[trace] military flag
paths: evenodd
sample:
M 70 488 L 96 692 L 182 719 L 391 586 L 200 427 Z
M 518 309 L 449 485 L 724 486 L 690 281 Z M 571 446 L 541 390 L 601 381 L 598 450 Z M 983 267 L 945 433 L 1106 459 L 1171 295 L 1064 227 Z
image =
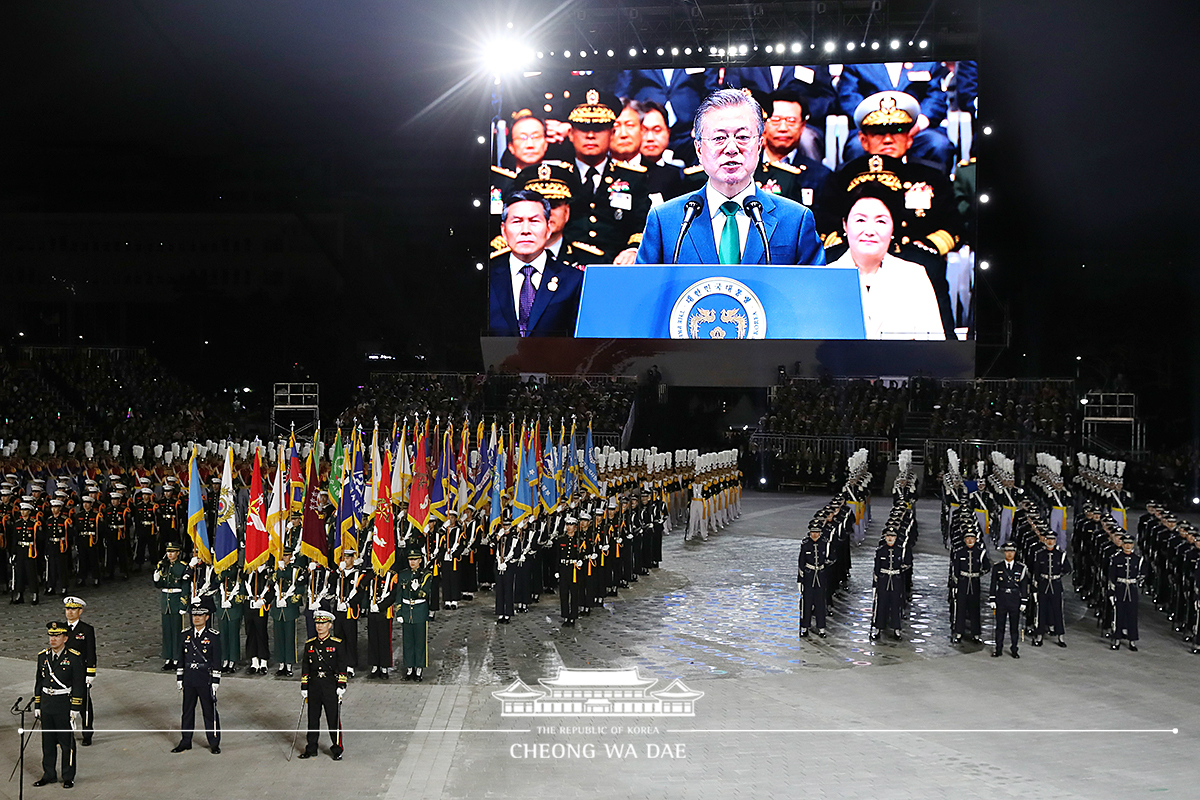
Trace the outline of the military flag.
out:
M 232 477 L 232 468 L 233 452 L 232 447 L 227 446 L 222 473 L 213 540 L 214 544 L 214 565 L 219 574 L 237 563 L 239 542 L 236 533 L 237 523 Z

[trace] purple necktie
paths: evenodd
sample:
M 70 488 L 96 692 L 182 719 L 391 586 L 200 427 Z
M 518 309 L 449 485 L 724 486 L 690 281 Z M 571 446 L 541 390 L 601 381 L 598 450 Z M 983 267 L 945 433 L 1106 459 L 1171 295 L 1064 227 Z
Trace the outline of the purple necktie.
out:
M 528 336 L 528 327 L 530 314 L 534 301 L 536 291 L 533 282 L 532 277 L 535 270 L 532 265 L 526 265 L 519 269 L 524 278 L 519 297 L 518 319 L 520 336 L 524 337 Z

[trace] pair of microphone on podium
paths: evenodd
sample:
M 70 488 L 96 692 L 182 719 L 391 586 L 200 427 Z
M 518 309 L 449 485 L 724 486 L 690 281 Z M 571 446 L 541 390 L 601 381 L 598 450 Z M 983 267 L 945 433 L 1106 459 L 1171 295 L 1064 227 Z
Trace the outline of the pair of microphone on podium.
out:
M 762 240 L 764 249 L 766 265 L 772 265 L 768 238 L 762 216 L 763 205 L 755 196 L 749 195 L 743 201 L 742 208 L 753 223 Z M 685 235 L 691 224 L 703 207 L 703 203 L 698 199 L 693 197 L 686 202 L 680 230 L 674 250 L 671 264 L 677 263 L 679 255 Z M 733 224 L 731 218 L 727 224 Z

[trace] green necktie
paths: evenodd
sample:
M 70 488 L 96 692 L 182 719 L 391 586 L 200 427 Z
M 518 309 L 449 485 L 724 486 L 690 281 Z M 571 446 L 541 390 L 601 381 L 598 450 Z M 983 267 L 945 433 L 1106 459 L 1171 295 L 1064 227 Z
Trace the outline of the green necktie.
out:
M 735 201 L 729 200 L 722 204 L 719 209 L 725 216 L 725 222 L 719 245 L 719 263 L 724 264 L 739 264 L 741 259 L 739 232 L 735 216 L 740 207 Z

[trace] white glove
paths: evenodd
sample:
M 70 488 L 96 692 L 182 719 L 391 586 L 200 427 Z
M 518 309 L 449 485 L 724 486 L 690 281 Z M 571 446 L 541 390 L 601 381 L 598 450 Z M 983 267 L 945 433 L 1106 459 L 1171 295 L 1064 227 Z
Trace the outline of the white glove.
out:
M 177 687 L 178 691 L 182 692 L 183 690 L 183 685 L 181 680 L 177 680 Z
M 201 597 L 198 595 L 193 595 L 191 599 L 191 604 L 201 604 Z
M 194 567 L 198 566 L 200 564 L 200 560 L 197 556 L 193 556 L 189 563 L 189 566 Z
M 285 597 L 280 597 L 276 599 L 276 606 L 282 608 L 286 607 L 287 601 Z
M 372 602 L 370 606 L 370 613 L 379 613 L 379 607 L 377 603 Z
M 232 600 L 226 600 L 222 602 L 222 608 L 231 609 L 233 605 Z
M 36 719 L 40 719 L 41 713 L 41 712 L 40 708 L 35 708 L 34 711 L 34 718 Z
M 1020 607 L 1020 611 L 1021 613 L 1025 613 L 1026 609 L 1026 605 L 1021 603 Z
M 337 611 L 344 611 L 348 610 L 348 603 L 342 602 L 337 603 Z
M 803 587 L 802 583 L 797 582 L 797 589 L 799 593 L 803 593 Z
M 252 600 L 250 603 L 250 607 L 253 609 L 261 609 L 263 606 L 263 602 L 260 600 Z
M 498 572 L 502 573 L 506 572 L 507 566 L 508 565 L 503 563 L 498 566 Z
M 308 697 L 308 693 L 307 689 L 301 689 L 301 693 L 303 700 L 307 701 Z
M 339 701 L 343 698 L 346 691 L 344 687 L 337 689 L 337 694 Z
M 74 731 L 77 727 L 81 716 L 79 711 L 71 711 L 70 715 L 71 727 Z
M 991 610 L 996 610 L 996 605 L 993 601 L 988 604 Z
M 213 684 L 211 688 L 212 690 L 212 696 L 214 700 L 216 699 L 219 685 Z
M 317 569 L 317 565 L 318 566 L 316 562 L 310 562 L 308 566 L 309 572 L 313 572 Z
M 526 560 L 524 556 L 520 556 L 522 557 L 519 557 L 518 562 L 519 565 L 524 565 L 525 561 Z
M 96 676 L 87 676 L 85 677 L 87 687 L 89 688 L 92 686 Z

